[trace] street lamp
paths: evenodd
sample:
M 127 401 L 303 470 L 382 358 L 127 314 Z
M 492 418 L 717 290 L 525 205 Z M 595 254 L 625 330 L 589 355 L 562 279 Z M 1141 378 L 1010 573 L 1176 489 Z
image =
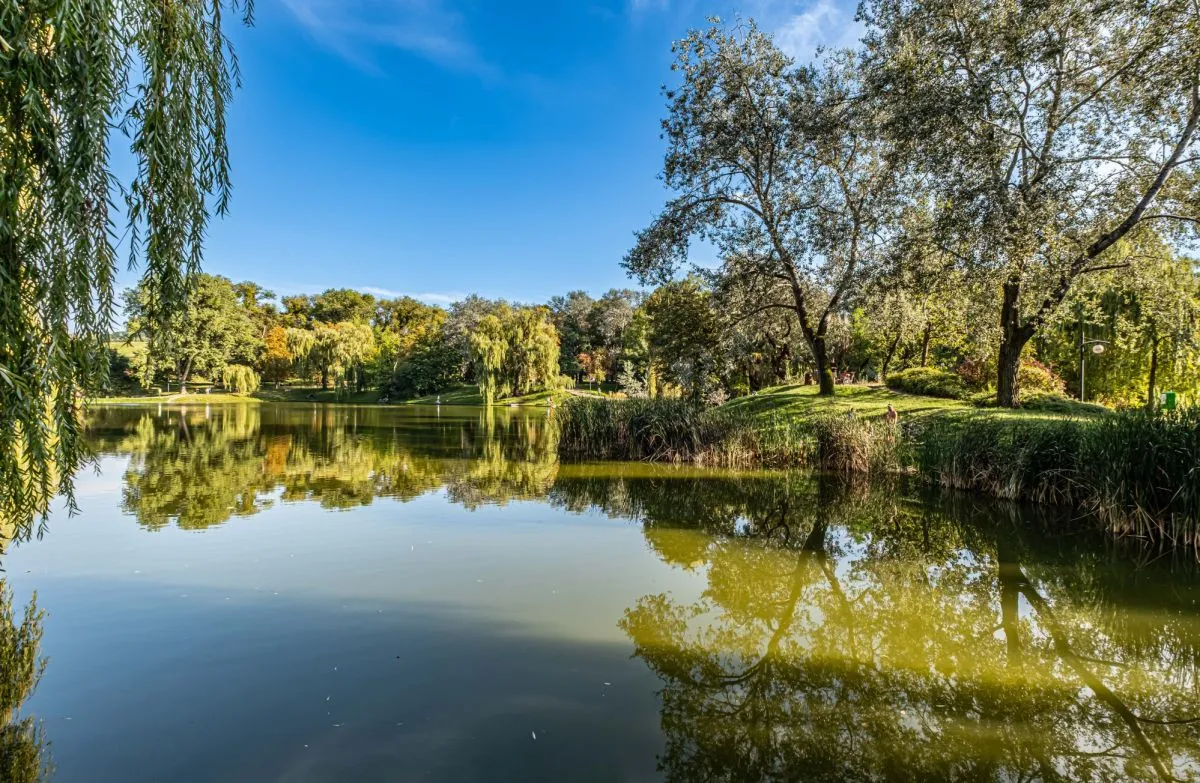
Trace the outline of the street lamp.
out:
M 1104 353 L 1109 342 L 1105 340 L 1096 339 L 1084 340 L 1081 333 L 1080 347 L 1080 402 L 1085 401 L 1085 363 L 1087 350 L 1089 346 L 1093 354 L 1099 355 Z

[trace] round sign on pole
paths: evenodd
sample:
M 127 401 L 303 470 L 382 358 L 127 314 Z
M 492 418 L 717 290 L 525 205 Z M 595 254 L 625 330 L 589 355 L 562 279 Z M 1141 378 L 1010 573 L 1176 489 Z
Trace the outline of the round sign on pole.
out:
M 1101 354 L 1105 352 L 1105 346 L 1102 344 L 1094 344 L 1092 347 L 1092 352 L 1095 354 Z

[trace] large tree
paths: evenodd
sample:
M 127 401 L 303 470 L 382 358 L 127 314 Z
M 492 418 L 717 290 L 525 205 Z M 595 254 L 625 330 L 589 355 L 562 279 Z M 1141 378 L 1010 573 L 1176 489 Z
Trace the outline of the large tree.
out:
M 1195 0 L 1046 0 L 1036 3 L 1001 0 L 868 0 L 862 14 L 872 28 L 867 40 L 873 85 L 888 107 L 884 115 L 893 138 L 913 148 L 944 210 L 943 230 L 964 268 L 992 278 L 1002 334 L 998 359 L 998 403 L 1018 405 L 1017 370 L 1023 349 L 1084 274 L 1112 267 L 1112 249 L 1122 238 L 1144 230 L 1147 224 L 1179 227 L 1200 220 L 1197 185 L 1200 157 L 1200 7 Z
M 233 285 L 224 277 L 199 273 L 193 276 L 187 295 L 186 306 L 162 318 L 154 312 L 152 287 L 144 283 L 126 292 L 125 305 L 128 321 L 127 332 L 130 337 L 145 340 L 147 347 L 143 379 L 147 385 L 160 373 L 167 372 L 175 377 L 185 392 L 193 373 L 205 374 L 210 380 L 216 378 L 229 362 L 251 363 L 254 359 L 255 327 L 246 311 L 241 307 Z
M 553 322 L 561 340 L 560 363 L 562 373 L 577 377 L 581 371 L 578 356 L 589 352 L 592 347 L 591 340 L 590 317 L 596 301 L 583 290 L 575 290 L 565 295 L 552 297 L 548 304 Z
M 224 117 L 236 72 L 223 24 L 224 12 L 238 0 L 178 3 L 155 0 L 8 0 L 0 6 L 0 515 L 27 525 L 60 492 L 71 493 L 73 473 L 87 457 L 81 438 L 80 400 L 99 391 L 108 375 L 104 347 L 113 322 L 117 237 L 129 236 L 132 260 L 143 260 L 151 313 L 162 321 L 185 300 L 188 276 L 199 266 L 205 229 L 212 214 L 226 210 L 230 182 Z M 136 173 L 124 191 L 117 191 L 110 155 L 112 139 L 128 138 Z M 123 211 L 113 203 L 117 192 L 125 194 Z
M 494 312 L 481 318 L 469 336 L 471 357 L 480 391 L 488 405 L 510 394 L 521 395 L 553 387 L 556 382 L 559 366 L 559 340 L 548 309 L 544 307 L 513 307 L 501 304 Z
M 690 239 L 698 236 L 716 245 L 726 261 L 720 274 L 749 292 L 742 298 L 758 304 L 748 315 L 767 309 L 792 310 L 813 357 L 823 394 L 832 394 L 834 382 L 826 340 L 831 322 L 849 295 L 868 277 L 885 229 L 896 171 L 874 134 L 874 112 L 859 94 L 857 70 L 849 53 L 830 58 L 819 70 L 798 67 L 752 24 L 744 29 L 713 28 L 693 32 L 675 46 L 683 82 L 668 92 L 669 114 L 663 125 L 668 148 L 662 179 L 678 194 L 648 228 L 639 233 L 637 244 L 623 262 L 643 282 L 668 280 L 687 257 Z
M 721 342 L 720 323 L 712 306 L 711 295 L 694 276 L 683 280 L 670 282 L 657 289 L 646 301 L 645 309 L 650 322 L 649 344 L 653 359 L 660 366 L 664 377 L 679 386 L 689 400 L 697 404 L 702 403 L 706 392 L 712 389 L 721 365 Z

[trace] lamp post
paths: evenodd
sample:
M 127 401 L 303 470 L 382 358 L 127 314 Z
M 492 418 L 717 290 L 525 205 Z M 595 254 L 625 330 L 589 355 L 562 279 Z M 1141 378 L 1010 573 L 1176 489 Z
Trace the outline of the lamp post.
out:
M 1099 355 L 1104 353 L 1109 342 L 1104 340 L 1094 339 L 1088 340 L 1084 340 L 1081 333 L 1080 347 L 1080 401 L 1085 402 L 1085 365 L 1087 349 L 1090 346 L 1092 353 Z

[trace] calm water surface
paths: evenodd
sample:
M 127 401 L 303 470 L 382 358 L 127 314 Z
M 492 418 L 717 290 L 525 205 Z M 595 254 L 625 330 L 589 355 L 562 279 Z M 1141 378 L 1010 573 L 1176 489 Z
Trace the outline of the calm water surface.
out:
M 1200 722 L 1200 657 L 1200 579 L 1168 558 L 1139 564 L 1085 536 L 1049 535 L 1065 525 L 1023 509 L 965 497 L 926 499 L 892 488 L 870 490 L 800 474 L 715 472 L 635 464 L 559 465 L 546 417 L 446 408 L 263 407 L 102 409 L 92 429 L 100 471 L 79 477 L 80 516 L 55 515 L 42 538 L 9 548 L 2 561 L 18 614 L 34 592 L 44 611 L 45 676 L 19 712 L 41 723 L 54 781 L 801 781 L 1092 781 L 1200 779 Z

